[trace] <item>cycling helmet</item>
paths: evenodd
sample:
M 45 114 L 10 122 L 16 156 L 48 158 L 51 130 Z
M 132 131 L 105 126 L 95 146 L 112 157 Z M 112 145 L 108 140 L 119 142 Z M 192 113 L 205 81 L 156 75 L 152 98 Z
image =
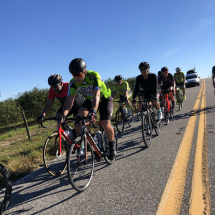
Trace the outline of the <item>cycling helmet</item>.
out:
M 139 69 L 144 68 L 150 68 L 150 67 L 149 63 L 145 62 L 141 62 L 139 65 Z
M 168 67 L 162 67 L 161 72 L 168 71 L 169 71 Z
M 62 82 L 62 76 L 58 74 L 52 74 L 48 79 L 48 83 L 51 87 L 52 86 L 56 85 Z
M 174 70 L 179 71 L 181 71 L 181 69 L 182 68 L 178 67 Z
M 120 75 L 117 75 L 117 77 L 116 75 L 114 79 L 117 83 L 118 82 L 122 80 L 122 76 Z
M 86 64 L 84 60 L 81 58 L 76 58 L 72 60 L 69 65 L 69 70 L 71 74 L 77 74 L 82 72 L 82 73 L 84 72 L 86 68 Z
M 212 73 L 215 73 L 215 66 L 213 66 L 212 69 Z
M 158 76 L 162 74 L 161 71 L 158 71 Z

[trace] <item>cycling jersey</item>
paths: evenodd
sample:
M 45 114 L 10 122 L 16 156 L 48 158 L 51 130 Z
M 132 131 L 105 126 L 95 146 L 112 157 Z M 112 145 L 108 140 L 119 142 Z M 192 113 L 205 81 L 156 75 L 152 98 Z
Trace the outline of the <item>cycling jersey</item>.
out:
M 127 81 L 123 81 L 120 87 L 117 83 L 115 83 L 113 88 L 113 92 L 118 92 L 120 95 L 124 96 L 126 91 L 128 91 L 128 93 L 131 92 L 129 85 Z
M 87 70 L 87 73 L 85 74 L 85 78 L 83 82 L 80 84 L 77 83 L 73 77 L 70 82 L 69 87 L 67 95 L 71 95 L 73 96 L 78 92 L 83 95 L 84 98 L 88 100 L 92 100 L 93 98 L 93 91 L 99 89 L 100 91 L 100 102 L 104 99 L 106 99 L 110 97 L 111 95 L 111 90 L 107 88 L 105 84 L 98 73 L 94 71 Z
M 174 78 L 175 82 L 180 83 L 182 83 L 184 80 L 185 76 L 186 75 L 182 72 L 181 71 L 179 76 L 178 73 L 174 73 Z
M 174 81 L 172 74 L 168 73 L 168 75 L 166 79 L 163 75 L 160 76 L 158 80 L 158 84 L 162 84 L 160 83 L 163 82 L 163 86 L 161 86 L 163 90 L 166 89 L 167 89 L 172 86 L 172 82 Z
M 145 92 L 144 93 L 144 97 L 149 97 L 148 94 L 153 95 L 154 95 L 155 98 L 157 95 L 157 79 L 156 74 L 150 73 L 148 74 L 148 78 L 149 79 L 145 80 L 142 75 L 137 76 L 136 78 L 136 82 L 134 91 L 133 98 L 134 100 L 136 97 L 138 92 L 141 93 Z
M 69 83 L 63 83 L 63 88 L 61 92 L 58 93 L 60 94 L 55 93 L 53 89 L 50 86 L 48 97 L 48 99 L 54 100 L 55 98 L 56 97 L 62 105 L 63 106 L 66 99 L 69 86 Z M 85 100 L 83 96 L 77 92 L 75 96 L 75 98 L 73 106 L 75 107 L 79 107 L 83 104 Z

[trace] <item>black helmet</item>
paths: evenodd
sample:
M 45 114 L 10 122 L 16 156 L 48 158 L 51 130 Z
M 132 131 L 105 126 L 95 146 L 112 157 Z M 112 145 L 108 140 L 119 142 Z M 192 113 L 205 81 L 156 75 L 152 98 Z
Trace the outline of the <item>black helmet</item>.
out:
M 48 83 L 51 87 L 52 86 L 56 85 L 62 82 L 62 76 L 58 74 L 52 74 L 48 79 Z
M 120 75 L 117 75 L 117 77 L 116 75 L 114 79 L 117 83 L 118 82 L 122 80 L 122 76 Z
M 69 65 L 69 70 L 71 74 L 77 74 L 85 71 L 86 67 L 86 65 L 85 61 L 81 58 L 76 58 L 72 60 Z
M 161 72 L 168 71 L 169 71 L 168 67 L 162 67 Z
M 215 73 L 215 66 L 213 66 L 212 69 L 212 73 Z
M 139 65 L 139 69 L 144 68 L 150 68 L 150 67 L 149 63 L 145 62 L 141 62 Z
M 158 71 L 158 76 L 162 74 L 161 71 Z

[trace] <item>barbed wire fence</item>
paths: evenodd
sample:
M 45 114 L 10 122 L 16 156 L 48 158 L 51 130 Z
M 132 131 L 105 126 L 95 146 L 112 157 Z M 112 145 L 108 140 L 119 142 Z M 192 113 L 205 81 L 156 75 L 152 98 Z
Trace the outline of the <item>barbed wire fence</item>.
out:
M 21 109 L 22 110 L 15 110 L 15 111 L 9 108 L 4 108 L 4 114 L 1 114 L 0 117 L 0 135 L 5 133 L 5 132 L 13 130 L 15 133 L 18 128 L 22 128 L 24 127 L 26 128 L 26 132 L 29 140 L 31 140 L 31 135 L 29 129 L 29 127 L 36 125 L 36 118 L 41 114 L 43 109 L 42 108 L 36 109 L 31 109 L 26 111 Z M 56 111 L 57 110 L 51 110 L 48 114 L 47 116 L 51 116 L 55 115 Z

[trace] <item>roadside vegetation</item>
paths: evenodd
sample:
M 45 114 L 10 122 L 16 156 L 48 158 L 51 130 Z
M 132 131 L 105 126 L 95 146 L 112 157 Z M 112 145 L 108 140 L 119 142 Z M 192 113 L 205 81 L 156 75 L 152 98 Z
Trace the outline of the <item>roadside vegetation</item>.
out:
M 45 105 L 48 95 L 48 89 L 39 89 L 35 87 L 33 90 L 18 94 L 15 99 L 8 99 L 3 102 L 0 102 L 0 109 L 1 113 L 0 120 L 0 162 L 7 168 L 11 175 L 13 182 L 21 178 L 30 173 L 38 168 L 43 166 L 43 148 L 45 141 L 49 135 L 56 131 L 56 123 L 53 121 L 49 121 L 45 122 L 46 129 L 40 127 L 36 124 L 35 119 L 40 115 L 42 110 Z M 57 99 L 56 100 L 52 109 L 48 114 L 47 117 L 54 116 L 56 112 L 59 108 L 60 104 Z M 29 129 L 31 136 L 31 140 L 29 140 L 27 134 L 25 126 L 23 121 L 22 114 L 24 110 Z M 109 79 L 105 81 L 106 85 L 111 89 L 113 89 L 114 80 L 109 78 Z M 129 84 L 132 91 L 134 86 L 135 78 L 128 78 L 130 79 L 125 79 Z M 118 109 L 118 103 L 114 101 L 114 108 L 112 120 L 114 124 L 116 110 Z M 118 98 L 116 96 L 116 101 Z

